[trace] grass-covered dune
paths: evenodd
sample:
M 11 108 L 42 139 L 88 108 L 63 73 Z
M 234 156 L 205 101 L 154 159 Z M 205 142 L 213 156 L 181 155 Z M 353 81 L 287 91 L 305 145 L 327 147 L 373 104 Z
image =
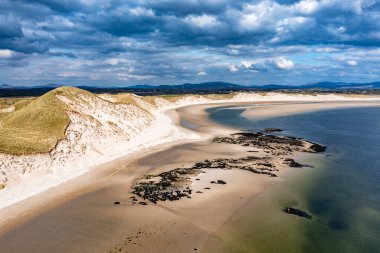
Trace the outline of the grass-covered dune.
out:
M 66 128 L 70 122 L 69 118 L 66 112 L 66 105 L 56 97 L 56 94 L 65 93 L 65 88 L 61 88 L 49 92 L 34 100 L 24 100 L 20 101 L 15 104 L 15 110 L 12 112 L 0 114 L 0 153 L 16 154 L 45 153 L 50 151 L 56 144 L 59 139 L 64 138 Z
M 45 94 L 35 99 L 21 99 L 13 103 L 15 110 L 11 112 L 0 113 L 0 153 L 13 154 L 18 155 L 25 154 L 46 153 L 53 149 L 59 140 L 65 138 L 65 131 L 70 122 L 70 120 L 67 112 L 71 109 L 56 96 L 61 95 L 66 97 L 73 101 L 82 101 L 80 94 L 89 97 L 95 97 L 96 95 L 80 89 L 71 87 L 60 87 Z
M 29 154 L 46 153 L 52 150 L 61 139 L 65 138 L 65 133 L 66 129 L 70 123 L 70 119 L 68 113 L 71 109 L 56 96 L 59 95 L 63 96 L 74 102 L 82 103 L 86 103 L 85 98 L 101 99 L 99 96 L 87 91 L 72 87 L 60 87 L 49 92 L 37 98 L 2 99 L 0 103 L 4 109 L 13 105 L 14 111 L 0 113 L 0 153 L 16 155 Z M 135 95 L 128 93 L 123 93 L 119 94 L 111 95 L 113 104 L 126 104 L 135 106 L 145 111 L 134 98 Z M 153 105 L 155 97 L 142 97 L 141 99 Z M 179 96 L 176 99 L 183 97 Z

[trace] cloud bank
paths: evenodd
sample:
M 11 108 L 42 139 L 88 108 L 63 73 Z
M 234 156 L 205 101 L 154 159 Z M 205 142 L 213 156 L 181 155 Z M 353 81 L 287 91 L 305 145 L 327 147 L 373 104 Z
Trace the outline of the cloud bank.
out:
M 339 81 L 371 81 L 380 79 L 380 2 L 375 0 L 262 0 L 243 1 L 239 0 L 190 0 L 186 1 L 168 0 L 107 1 L 103 0 L 0 0 L 0 82 L 35 85 L 48 82 L 94 85 L 124 85 L 141 83 L 160 84 L 218 80 L 246 84 L 263 84 L 270 83 L 293 84 L 324 80 Z

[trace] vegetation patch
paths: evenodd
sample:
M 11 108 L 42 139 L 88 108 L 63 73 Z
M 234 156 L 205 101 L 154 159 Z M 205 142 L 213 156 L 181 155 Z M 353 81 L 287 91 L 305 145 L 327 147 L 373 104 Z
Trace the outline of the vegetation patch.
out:
M 23 154 L 46 153 L 53 149 L 59 140 L 65 138 L 65 131 L 70 122 L 67 112 L 68 109 L 66 105 L 55 96 L 58 94 L 67 95 L 70 99 L 78 89 L 73 88 L 63 87 L 49 92 L 34 100 L 22 100 L 15 103 L 15 111 L 3 114 L 0 119 L 0 152 L 3 153 L 20 155 Z
M 185 97 L 193 95 L 191 94 L 185 94 L 187 95 L 181 94 L 170 94 L 166 95 L 163 95 L 157 96 L 164 99 L 170 102 L 175 102 Z
M 218 94 L 210 94 L 205 96 L 206 98 L 214 100 L 222 100 L 227 99 L 231 99 L 238 93 L 232 92 L 234 93 Z
M 146 102 L 154 106 L 156 106 L 155 98 L 157 97 L 154 96 L 142 96 L 139 98 Z
M 133 105 L 137 107 L 141 107 L 140 106 L 136 100 L 134 99 L 134 95 L 129 93 L 121 93 L 119 94 L 112 95 L 115 99 L 116 104 L 117 103 Z

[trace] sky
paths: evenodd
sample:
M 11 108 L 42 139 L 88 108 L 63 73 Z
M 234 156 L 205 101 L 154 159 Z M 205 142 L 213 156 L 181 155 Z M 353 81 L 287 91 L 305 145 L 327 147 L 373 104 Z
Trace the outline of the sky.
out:
M 295 85 L 323 81 L 365 82 L 380 81 L 380 0 L 253 0 L 249 1 L 237 0 L 50 0 L 0 0 L 0 82 L 16 85 L 40 85 L 50 83 L 74 85 L 124 86 L 138 84 L 179 84 L 189 82 L 224 81 L 246 85 L 283 84 Z

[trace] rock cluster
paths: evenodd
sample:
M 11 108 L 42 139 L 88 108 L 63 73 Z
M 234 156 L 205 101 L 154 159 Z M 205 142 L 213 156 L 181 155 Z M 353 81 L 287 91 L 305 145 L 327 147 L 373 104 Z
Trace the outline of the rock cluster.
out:
M 209 183 L 214 184 L 228 184 L 223 180 L 219 180 L 215 181 L 212 181 Z
M 287 136 L 278 136 L 270 135 L 259 132 L 239 132 L 226 137 L 218 137 L 213 140 L 218 143 L 227 143 L 253 147 L 264 151 L 271 154 L 263 157 L 253 156 L 248 156 L 240 158 L 221 158 L 196 162 L 191 168 L 177 168 L 155 175 L 149 175 L 137 182 L 133 187 L 131 192 L 135 195 L 131 197 L 132 203 L 144 205 L 148 204 L 143 201 L 139 201 L 137 197 L 147 200 L 155 204 L 159 201 L 174 201 L 183 198 L 190 198 L 193 191 L 190 187 L 191 182 L 190 177 L 203 173 L 210 169 L 222 169 L 226 170 L 239 169 L 251 172 L 257 174 L 267 175 L 271 177 L 278 177 L 275 173 L 279 170 L 276 168 L 275 157 L 281 157 L 276 161 L 283 160 L 283 164 L 292 167 L 301 167 L 305 166 L 284 155 L 294 154 L 292 152 L 310 152 L 315 153 L 327 150 L 324 146 L 301 139 Z M 218 184 L 223 185 L 228 184 L 223 180 L 220 179 L 209 182 L 212 184 Z M 280 129 L 270 128 L 263 130 L 266 132 L 277 132 L 282 130 Z M 210 186 L 203 189 L 209 190 Z M 202 193 L 200 190 L 195 193 Z M 194 180 L 200 180 L 199 178 Z
M 265 128 L 263 131 L 263 132 L 268 133 L 278 132 L 282 132 L 284 130 L 277 128 Z
M 218 137 L 214 138 L 214 142 L 221 143 L 237 144 L 243 146 L 248 146 L 261 149 L 273 155 L 289 155 L 295 152 L 307 152 L 314 153 L 323 152 L 327 149 L 325 146 L 304 140 L 299 138 L 287 136 L 279 136 L 266 134 L 259 132 L 239 132 L 226 137 Z
M 189 186 L 186 185 L 190 183 L 188 175 L 193 174 L 198 174 L 200 171 L 192 168 L 178 168 L 176 169 L 161 173 L 156 176 L 148 176 L 149 180 L 152 178 L 156 180 L 141 181 L 136 184 L 132 189 L 132 193 L 138 196 L 155 204 L 159 201 L 164 201 L 168 200 L 171 201 L 178 200 L 185 197 L 190 198 L 192 191 Z
M 239 169 L 246 170 L 252 172 L 256 174 L 261 174 L 268 175 L 272 177 L 277 177 L 277 175 L 270 171 L 274 171 L 271 169 L 263 168 L 259 168 L 251 166 L 243 166 Z

